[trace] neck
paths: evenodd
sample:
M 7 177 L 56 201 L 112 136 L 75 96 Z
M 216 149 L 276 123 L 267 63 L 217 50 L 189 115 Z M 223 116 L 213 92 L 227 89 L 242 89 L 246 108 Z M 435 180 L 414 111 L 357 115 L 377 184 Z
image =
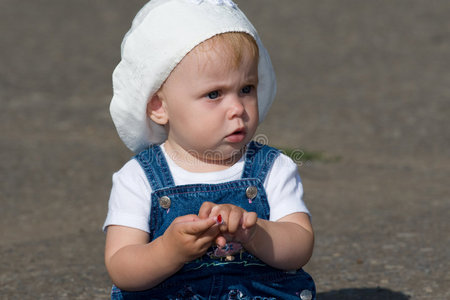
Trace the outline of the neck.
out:
M 177 147 L 173 145 L 168 141 L 164 142 L 164 147 L 167 154 L 178 166 L 190 172 L 196 172 L 200 173 L 205 172 L 212 172 L 224 170 L 230 167 L 240 160 L 240 159 L 245 152 L 246 147 L 243 148 L 226 158 L 222 157 L 219 155 L 215 156 L 214 153 L 209 152 L 205 153 L 198 153 L 194 151 L 187 151 L 181 147 Z

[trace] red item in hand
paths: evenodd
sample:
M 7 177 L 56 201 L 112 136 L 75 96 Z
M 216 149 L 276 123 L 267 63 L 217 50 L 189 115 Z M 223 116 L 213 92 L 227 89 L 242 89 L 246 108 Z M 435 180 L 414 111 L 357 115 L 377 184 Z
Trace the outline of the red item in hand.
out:
M 223 220 L 221 215 L 219 214 L 217 217 L 217 221 L 218 223 L 222 223 Z

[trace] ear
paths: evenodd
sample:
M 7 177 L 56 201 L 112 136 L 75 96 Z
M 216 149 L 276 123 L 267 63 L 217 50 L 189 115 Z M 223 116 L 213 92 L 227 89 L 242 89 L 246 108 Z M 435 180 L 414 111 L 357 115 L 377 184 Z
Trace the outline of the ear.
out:
M 147 105 L 147 115 L 151 120 L 160 125 L 165 125 L 167 124 L 169 120 L 167 112 L 163 101 L 158 93 L 155 93 L 150 100 Z

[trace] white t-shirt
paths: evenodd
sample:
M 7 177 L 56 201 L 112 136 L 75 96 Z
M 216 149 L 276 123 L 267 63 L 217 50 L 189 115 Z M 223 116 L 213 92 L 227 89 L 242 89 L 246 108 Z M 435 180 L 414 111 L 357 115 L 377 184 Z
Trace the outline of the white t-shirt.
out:
M 149 232 L 149 221 L 151 205 L 151 196 L 152 190 L 144 171 L 136 159 L 131 159 L 119 171 L 113 174 L 113 183 L 109 201 L 109 207 L 107 217 L 103 226 L 103 231 L 110 225 L 120 225 L 134 228 Z M 303 193 L 303 188 L 296 164 L 286 155 L 280 154 L 275 160 L 265 180 L 264 184 L 270 209 L 270 220 L 275 221 L 292 213 L 299 212 L 310 214 L 302 199 Z M 229 168 L 222 171 L 201 173 L 190 172 L 178 166 L 166 153 L 163 145 L 161 145 L 162 151 L 166 159 L 173 177 L 175 185 L 192 184 L 215 184 L 240 179 L 242 174 L 245 161 L 245 154 L 239 161 Z

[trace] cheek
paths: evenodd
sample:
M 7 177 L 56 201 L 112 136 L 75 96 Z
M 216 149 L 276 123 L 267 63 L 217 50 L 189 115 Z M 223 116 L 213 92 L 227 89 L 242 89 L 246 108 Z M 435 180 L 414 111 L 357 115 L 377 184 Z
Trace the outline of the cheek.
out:
M 202 135 L 206 135 L 212 132 L 216 132 L 222 125 L 223 127 L 223 123 L 219 117 L 215 118 L 211 115 L 205 115 L 203 116 L 199 116 L 199 118 L 193 120 L 195 128 L 196 128 L 198 132 Z
M 184 131 L 188 130 L 190 135 L 192 135 L 198 139 L 203 139 L 215 132 L 220 128 L 220 124 L 222 124 L 220 116 L 214 115 L 211 111 L 199 110 L 195 111 L 191 110 L 185 110 L 179 112 L 177 121 L 179 129 Z
M 250 121 L 250 122 L 258 124 L 259 122 L 259 113 L 257 101 L 251 103 L 250 102 L 246 108 L 247 114 L 249 115 Z
M 183 124 L 190 124 L 195 117 L 193 116 L 194 112 L 192 108 L 188 106 L 184 105 L 176 105 L 176 104 L 169 108 L 170 116 L 169 114 L 170 120 L 170 121 L 178 123 L 182 125 Z

